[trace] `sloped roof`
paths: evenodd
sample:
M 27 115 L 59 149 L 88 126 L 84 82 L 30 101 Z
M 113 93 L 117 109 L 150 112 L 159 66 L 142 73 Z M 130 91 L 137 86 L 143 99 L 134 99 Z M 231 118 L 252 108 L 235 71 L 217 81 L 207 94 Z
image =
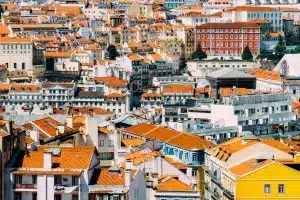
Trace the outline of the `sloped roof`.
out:
M 207 77 L 212 78 L 216 78 L 214 79 L 221 78 L 254 78 L 254 76 L 248 74 L 242 71 L 237 70 L 228 68 L 223 68 L 212 72 L 207 75 Z

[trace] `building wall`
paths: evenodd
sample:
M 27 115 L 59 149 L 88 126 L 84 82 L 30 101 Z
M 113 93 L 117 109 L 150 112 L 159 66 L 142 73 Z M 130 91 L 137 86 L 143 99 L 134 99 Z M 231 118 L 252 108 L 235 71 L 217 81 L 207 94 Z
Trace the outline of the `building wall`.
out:
M 30 70 L 32 69 L 33 61 L 33 47 L 32 43 L 19 44 L 15 43 L 0 43 L 0 64 L 7 64 L 8 66 L 8 70 L 12 71 L 15 70 Z
M 260 29 L 257 27 L 247 28 L 237 27 L 235 28 L 228 26 L 228 28 L 221 27 L 203 28 L 199 25 L 196 29 L 196 39 L 201 46 L 204 51 L 210 56 L 238 57 L 240 57 L 245 46 L 248 45 L 251 51 L 254 56 L 258 55 L 260 52 Z
M 300 189 L 299 191 L 300 183 L 300 173 L 297 171 L 281 164 L 276 163 L 271 165 L 270 165 L 243 177 L 236 182 L 236 198 L 239 199 L 289 199 L 298 199 L 300 195 Z M 271 186 L 270 194 L 264 194 L 264 184 L 270 184 Z M 278 184 L 284 184 L 284 193 L 279 195 L 278 191 Z M 251 188 L 251 190 L 248 189 Z

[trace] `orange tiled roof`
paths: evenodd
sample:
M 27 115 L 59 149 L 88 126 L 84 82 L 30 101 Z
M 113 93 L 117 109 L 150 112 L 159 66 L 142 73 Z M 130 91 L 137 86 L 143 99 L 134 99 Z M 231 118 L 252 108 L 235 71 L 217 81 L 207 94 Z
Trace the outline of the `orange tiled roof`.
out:
M 15 93 L 39 93 L 41 88 L 41 84 L 37 84 L 23 83 L 25 84 L 21 83 L 23 84 L 12 84 L 10 87 L 10 91 L 13 91 Z
M 83 116 L 77 116 L 73 118 L 73 127 L 75 128 L 79 128 L 85 125 L 85 117 Z
M 10 37 L 0 37 L 0 43 L 32 43 L 32 39 L 30 38 L 26 38 L 14 37 L 16 38 Z
M 109 86 L 116 87 L 126 87 L 128 82 L 126 80 L 120 79 L 116 77 L 96 77 L 94 78 L 96 83 L 104 83 Z
M 22 159 L 19 160 L 19 167 L 24 168 L 43 168 L 44 164 L 44 152 L 48 150 L 46 149 L 53 148 L 59 148 L 61 151 L 59 156 L 52 156 L 52 163 L 56 163 L 53 167 L 53 168 L 58 169 L 85 169 L 89 168 L 95 149 L 95 147 L 87 146 L 78 146 L 70 147 L 52 146 L 38 146 L 36 151 L 29 151 L 29 155 L 24 155 Z
M 80 175 L 82 171 L 80 170 L 49 170 L 35 170 L 29 169 L 31 170 L 18 170 L 11 172 L 14 174 L 32 175 L 42 175 L 40 174 L 47 175 L 69 175 L 78 176 Z
M 126 147 L 134 147 L 139 146 L 145 143 L 145 139 L 137 138 L 126 138 L 128 139 L 123 139 L 121 140 L 121 144 L 125 146 Z
M 146 92 L 142 94 L 141 97 L 144 98 L 150 98 L 158 97 L 162 96 L 158 93 L 154 92 Z
M 96 185 L 115 185 L 113 186 L 119 185 L 123 186 L 125 183 L 125 170 L 122 168 L 120 171 L 120 173 L 115 172 L 111 172 L 110 173 L 109 168 L 101 168 L 98 176 L 96 181 Z
M 249 74 L 253 75 L 257 78 L 268 80 L 280 81 L 281 80 L 280 73 L 276 71 L 270 71 L 258 68 L 256 68 L 252 69 L 249 73 Z
M 98 131 L 105 134 L 109 134 L 113 132 L 106 127 L 100 127 L 99 126 Z
M 102 108 L 94 107 L 70 107 L 69 110 L 69 114 L 78 115 L 105 115 L 110 114 L 110 112 Z
M 26 135 L 26 144 L 31 144 L 35 142 L 30 136 Z
M 171 85 L 167 85 L 163 87 L 163 94 L 172 94 L 176 95 L 174 94 L 185 93 L 193 93 L 194 89 L 192 85 L 187 85 L 173 84 L 169 84 Z
M 145 150 L 143 149 L 138 151 L 137 151 L 133 153 L 129 154 L 126 156 L 126 160 L 131 160 L 133 161 L 133 165 L 136 166 L 146 162 L 154 159 L 154 158 L 163 155 L 160 152 L 156 151 L 145 152 Z
M 143 60 L 139 57 L 135 55 L 131 55 L 128 57 L 131 61 L 135 62 L 133 61 L 139 61 Z
M 0 83 L 0 91 L 8 91 L 10 87 L 10 84 L 8 83 Z
M 116 93 L 112 93 L 105 96 L 105 97 L 109 99 L 114 98 L 124 98 L 125 96 L 125 94 Z
M 176 178 L 169 178 L 169 179 L 163 182 L 158 183 L 156 186 L 154 186 L 157 191 L 171 191 L 173 192 L 182 191 L 186 192 L 190 191 L 194 191 L 193 190 L 190 186 L 186 184 L 181 181 L 180 181 Z
M 7 26 L 0 24 L 0 35 L 8 35 L 10 32 Z
M 68 58 L 72 56 L 73 52 L 74 51 L 59 52 L 51 52 L 47 51 L 49 52 L 45 52 L 45 57 L 52 58 Z
M 160 126 L 153 125 L 145 123 L 142 123 L 137 125 L 129 127 L 124 129 L 124 131 L 135 135 L 161 141 L 175 146 L 190 150 L 196 150 L 194 149 L 202 150 L 204 149 L 212 146 L 212 144 L 201 137 L 194 135 L 192 135 L 170 129 Z
M 224 161 L 225 162 L 231 155 L 232 154 L 241 150 L 245 148 L 253 145 L 258 143 L 262 143 L 287 153 L 292 153 L 292 151 L 289 147 L 289 146 L 284 144 L 279 141 L 272 138 L 260 139 L 255 139 L 246 141 L 243 141 L 242 137 L 237 137 L 218 145 L 212 148 L 212 154 L 220 160 Z
M 72 128 L 68 127 L 57 121 L 49 117 L 48 117 L 37 120 L 33 121 L 32 120 L 32 124 L 37 127 L 42 131 L 48 135 L 51 136 L 56 136 L 57 134 L 57 126 L 65 126 L 65 133 L 72 132 L 73 130 Z
M 10 25 L 12 29 L 23 29 L 21 28 L 27 29 L 27 28 L 29 29 L 36 28 L 34 29 L 39 28 L 54 28 L 52 29 L 61 28 L 65 26 L 62 24 L 12 24 Z
M 257 160 L 255 159 L 250 159 L 233 167 L 229 169 L 229 171 L 237 176 L 242 176 L 247 174 L 253 171 L 267 166 L 275 162 L 272 160 L 265 160 L 261 162 L 257 162 Z
M 173 165 L 177 168 L 181 170 L 186 170 L 187 168 L 187 167 L 184 163 L 176 161 L 171 158 L 166 156 L 166 157 L 163 158 L 169 163 Z

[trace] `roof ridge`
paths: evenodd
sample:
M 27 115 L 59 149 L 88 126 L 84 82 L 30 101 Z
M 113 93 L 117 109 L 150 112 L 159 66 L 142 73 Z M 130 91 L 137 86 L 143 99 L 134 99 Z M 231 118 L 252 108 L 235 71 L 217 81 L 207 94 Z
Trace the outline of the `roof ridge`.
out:
M 155 126 L 155 128 L 150 130 L 151 131 L 149 131 L 145 133 L 141 135 L 144 136 L 145 136 L 149 134 L 149 133 L 154 131 L 161 127 L 162 126 Z

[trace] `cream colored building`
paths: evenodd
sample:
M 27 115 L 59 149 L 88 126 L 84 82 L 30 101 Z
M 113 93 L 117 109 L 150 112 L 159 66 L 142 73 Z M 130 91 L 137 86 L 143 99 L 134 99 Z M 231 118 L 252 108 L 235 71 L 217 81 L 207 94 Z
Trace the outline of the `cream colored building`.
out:
M 33 60 L 33 44 L 31 39 L 29 38 L 16 38 L 4 37 L 0 37 L 0 64 L 3 64 L 7 65 L 9 71 L 22 70 L 32 70 Z

